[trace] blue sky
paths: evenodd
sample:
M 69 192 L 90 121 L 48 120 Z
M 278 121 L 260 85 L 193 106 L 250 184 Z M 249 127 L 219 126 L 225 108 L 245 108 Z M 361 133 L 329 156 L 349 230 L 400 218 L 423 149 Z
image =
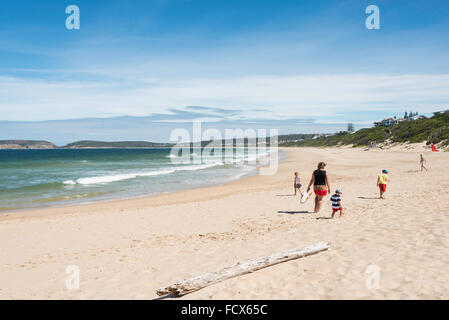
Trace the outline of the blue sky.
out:
M 1 2 L 0 7 L 0 138 L 47 139 L 60 143 L 84 138 L 110 140 L 137 139 L 166 141 L 173 127 L 186 126 L 192 117 L 208 118 L 212 127 L 247 127 L 253 125 L 279 128 L 281 133 L 304 132 L 331 132 L 344 128 L 347 122 L 354 122 L 358 127 L 369 126 L 372 121 L 391 115 L 402 115 L 406 109 L 426 114 L 449 106 L 449 2 L 442 0 L 419 1 L 271 0 L 207 0 L 124 0 L 92 1 L 17 0 Z M 65 7 L 73 4 L 79 6 L 81 13 L 81 29 L 69 31 L 65 27 Z M 366 30 L 366 7 L 372 3 L 380 8 L 381 30 Z M 133 124 L 145 122 L 149 128 L 133 129 Z M 70 120 L 70 131 L 66 122 L 53 120 Z M 49 130 L 48 121 L 56 126 Z

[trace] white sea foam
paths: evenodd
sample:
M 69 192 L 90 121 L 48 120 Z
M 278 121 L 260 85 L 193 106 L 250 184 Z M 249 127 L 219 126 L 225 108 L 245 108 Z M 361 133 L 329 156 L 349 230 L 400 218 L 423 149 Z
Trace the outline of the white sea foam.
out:
M 167 155 L 166 157 L 171 159 L 174 158 L 182 158 L 182 156 L 177 155 L 173 154 L 169 154 L 171 155 Z M 195 153 L 191 153 L 193 154 L 190 154 L 190 156 L 197 156 L 199 155 Z
M 206 161 L 204 164 L 174 167 L 166 169 L 155 171 L 132 173 L 100 176 L 94 177 L 80 178 L 76 180 L 68 180 L 63 182 L 64 185 L 75 185 L 77 184 L 82 185 L 103 184 L 126 180 L 137 178 L 171 174 L 180 171 L 191 171 L 202 170 L 218 166 L 223 166 L 226 164 L 240 165 L 246 162 L 254 162 L 262 158 L 268 156 L 265 152 L 264 154 L 254 155 L 236 155 L 236 159 L 225 160 L 224 162 L 220 161 L 215 157 L 210 157 L 210 161 Z M 166 157 L 173 158 L 177 156 L 171 154 Z
M 100 176 L 96 177 L 82 178 L 76 180 L 77 184 L 86 185 L 94 184 L 98 184 L 114 182 L 131 179 L 137 177 L 137 175 L 133 174 L 120 174 L 116 175 Z
M 217 166 L 222 166 L 225 164 L 221 162 L 216 162 L 212 163 L 208 163 L 200 165 L 195 165 L 177 168 L 176 171 L 192 171 L 201 170 Z
M 177 171 L 192 171 L 201 170 L 213 167 L 225 165 L 219 161 L 214 163 L 210 163 L 173 168 L 156 171 L 133 173 L 125 174 L 109 175 L 93 177 L 84 178 L 80 178 L 75 181 L 71 180 L 64 181 L 63 184 L 68 185 L 73 185 L 78 184 L 82 185 L 103 184 L 120 181 L 132 179 L 140 177 L 145 177 L 163 175 L 171 174 Z

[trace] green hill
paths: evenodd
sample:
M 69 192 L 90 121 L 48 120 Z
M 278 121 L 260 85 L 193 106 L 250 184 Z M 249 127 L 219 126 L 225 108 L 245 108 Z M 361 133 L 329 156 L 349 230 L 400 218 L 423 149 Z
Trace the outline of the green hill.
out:
M 0 149 L 53 149 L 57 147 L 52 143 L 47 141 L 23 140 L 0 140 Z
M 367 146 L 373 141 L 380 143 L 388 141 L 395 143 L 416 143 L 425 142 L 428 144 L 440 144 L 444 147 L 449 145 L 449 110 L 444 112 L 435 113 L 433 117 L 401 122 L 391 127 L 384 127 L 382 126 L 362 129 L 354 133 L 344 132 L 340 132 L 330 136 L 307 139 L 297 142 L 288 142 L 279 145 L 281 146 L 310 146 L 317 147 L 342 145 Z

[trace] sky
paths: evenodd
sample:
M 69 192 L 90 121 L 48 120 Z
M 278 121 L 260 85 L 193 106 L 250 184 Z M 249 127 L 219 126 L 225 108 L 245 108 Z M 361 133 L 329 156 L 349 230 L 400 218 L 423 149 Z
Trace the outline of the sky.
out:
M 81 139 L 168 141 L 171 130 L 180 127 L 192 128 L 191 120 L 201 118 L 207 127 L 224 128 L 276 128 L 281 133 L 333 132 L 344 129 L 349 121 L 358 128 L 371 126 L 373 121 L 411 111 L 427 115 L 434 111 L 449 108 L 449 2 L 445 0 L 410 1 L 396 0 L 238 0 L 57 0 L 7 0 L 0 2 L 0 139 L 46 139 L 62 144 Z M 66 8 L 76 4 L 80 10 L 80 30 L 66 29 Z M 380 8 L 380 30 L 367 30 L 365 21 L 369 15 L 365 11 L 370 4 Z

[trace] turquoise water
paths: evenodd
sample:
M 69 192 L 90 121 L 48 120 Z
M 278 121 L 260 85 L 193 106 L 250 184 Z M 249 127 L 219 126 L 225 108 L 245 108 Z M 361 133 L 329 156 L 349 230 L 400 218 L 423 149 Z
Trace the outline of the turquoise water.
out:
M 257 164 L 247 164 L 248 155 L 242 154 L 237 155 L 230 161 L 226 161 L 221 157 L 212 155 L 203 158 L 201 162 L 195 163 L 176 164 L 172 162 L 174 156 L 170 156 L 170 149 L 55 149 L 53 150 L 0 150 L 0 211 L 76 203 L 119 198 L 126 198 L 138 196 L 158 194 L 180 190 L 225 183 L 242 177 L 256 173 Z

